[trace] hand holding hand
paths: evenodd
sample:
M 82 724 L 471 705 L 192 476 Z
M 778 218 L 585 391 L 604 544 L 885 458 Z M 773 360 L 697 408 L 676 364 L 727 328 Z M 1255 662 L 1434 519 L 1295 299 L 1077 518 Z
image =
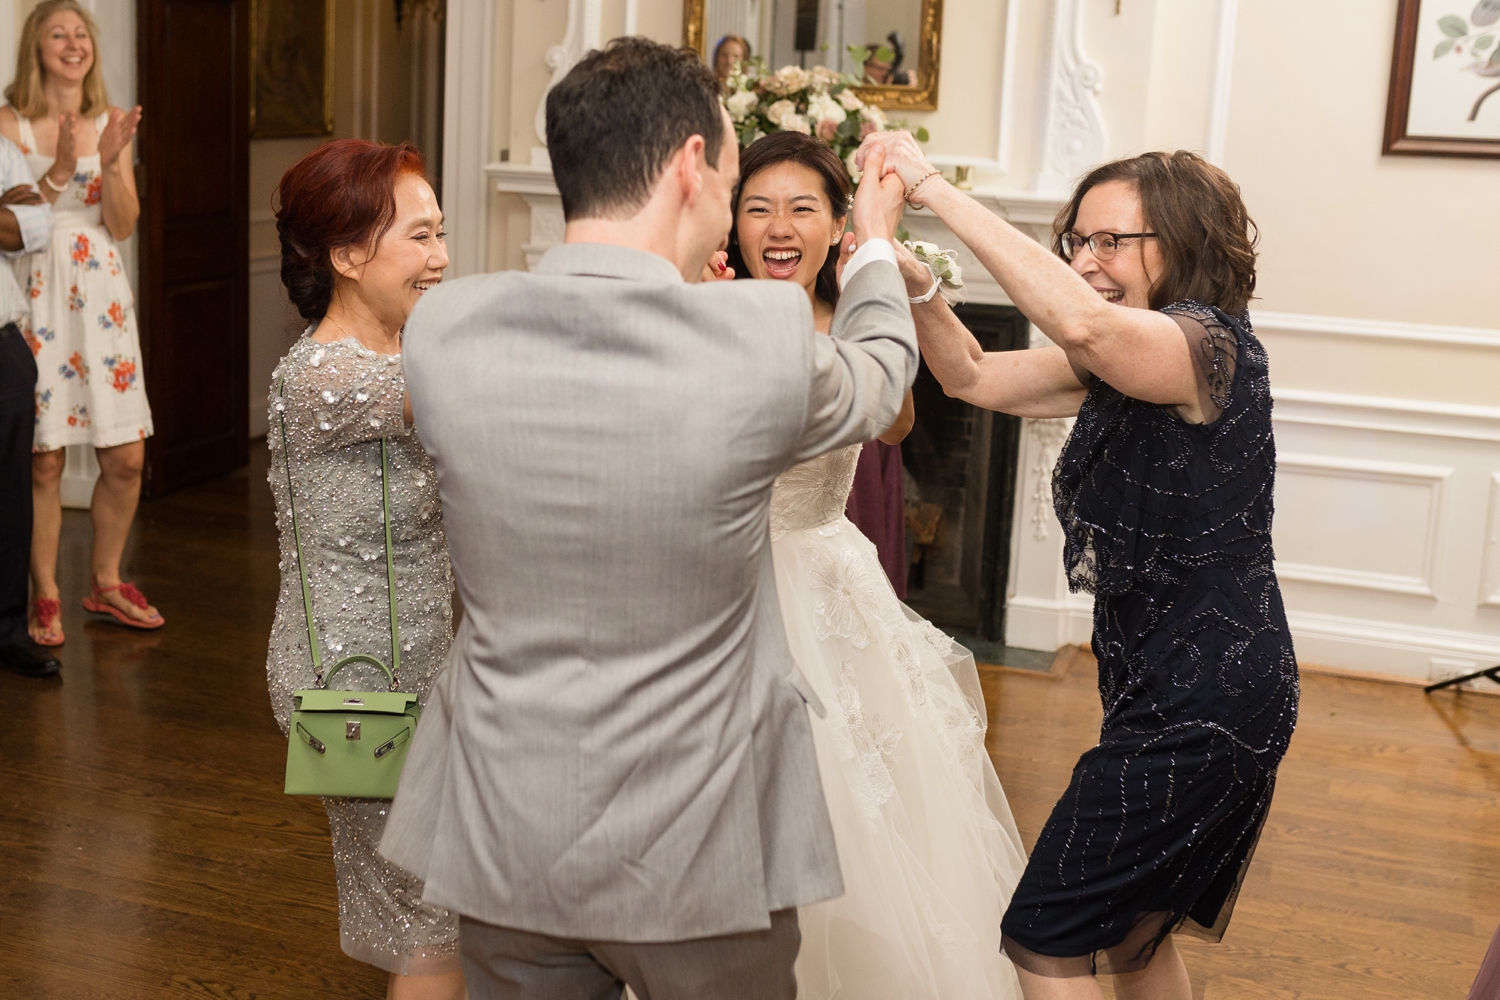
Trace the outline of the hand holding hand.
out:
M 869 154 L 865 161 L 864 175 L 855 196 L 851 212 L 855 239 L 860 246 L 872 239 L 892 240 L 904 210 L 904 186 L 898 174 L 885 171 L 885 155 L 883 147 L 861 147 L 861 152 L 868 148 Z
M 44 198 L 30 185 L 18 185 L 0 193 L 0 206 L 11 205 L 37 205 L 44 204 Z
M 128 112 L 118 109 L 111 109 L 109 116 L 109 121 L 99 135 L 99 151 L 102 167 L 110 167 L 115 163 L 122 152 L 128 148 L 135 135 L 142 116 L 142 108 L 138 105 Z
M 65 112 L 58 116 L 56 151 L 53 163 L 47 173 L 52 180 L 55 188 L 66 185 L 74 175 L 77 162 L 75 132 L 77 117 L 74 112 Z
M 868 171 L 870 158 L 879 149 L 883 154 L 883 170 L 896 172 L 901 178 L 904 190 L 932 173 L 934 168 L 922 151 L 916 139 L 910 132 L 902 130 L 871 132 L 856 152 L 855 163 L 857 168 Z

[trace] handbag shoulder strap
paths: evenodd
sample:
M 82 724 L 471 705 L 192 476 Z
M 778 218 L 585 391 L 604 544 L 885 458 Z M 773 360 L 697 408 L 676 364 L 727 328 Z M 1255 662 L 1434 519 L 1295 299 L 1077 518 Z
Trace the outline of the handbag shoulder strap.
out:
M 284 373 L 277 386 L 278 401 L 283 404 L 278 412 L 296 556 L 311 657 L 319 687 L 324 683 L 322 660 L 314 625 L 311 592 L 301 546 L 300 527 L 296 509 L 284 404 Z M 399 685 L 400 652 L 392 541 L 389 478 L 388 443 L 386 437 L 381 437 L 382 483 L 382 513 L 388 588 L 391 652 L 390 686 L 393 691 Z M 344 660 L 334 666 L 336 672 Z

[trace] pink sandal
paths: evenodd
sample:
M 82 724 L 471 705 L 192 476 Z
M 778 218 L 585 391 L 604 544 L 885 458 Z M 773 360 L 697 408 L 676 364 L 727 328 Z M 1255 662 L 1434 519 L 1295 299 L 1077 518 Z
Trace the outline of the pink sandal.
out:
M 61 608 L 59 600 L 50 598 L 38 598 L 32 601 L 30 610 L 32 619 L 44 630 L 50 631 L 52 625 L 59 617 Z M 59 630 L 59 634 L 54 638 L 39 638 L 32 637 L 37 644 L 48 647 L 55 647 L 63 645 L 65 641 L 65 635 Z
M 103 595 L 117 590 L 130 604 L 145 610 L 149 605 L 148 599 L 132 583 L 124 582 L 117 585 L 103 588 L 93 585 L 91 597 L 83 599 L 83 607 L 91 613 L 111 615 L 119 624 L 129 627 L 146 630 L 154 630 L 165 624 L 165 620 L 158 614 L 154 621 L 150 620 L 143 621 L 133 618 L 113 605 L 100 599 Z

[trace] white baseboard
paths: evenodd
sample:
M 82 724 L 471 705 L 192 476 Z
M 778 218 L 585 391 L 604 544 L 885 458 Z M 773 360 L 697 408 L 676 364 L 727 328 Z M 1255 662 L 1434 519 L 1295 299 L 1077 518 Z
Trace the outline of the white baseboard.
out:
M 1500 637 L 1392 624 L 1377 621 L 1295 611 L 1287 613 L 1299 662 L 1370 674 L 1407 677 L 1425 682 L 1500 664 Z M 1069 644 L 1087 644 L 1091 638 L 1092 618 L 1087 597 L 1053 601 L 1019 597 L 1011 599 L 1007 612 L 1006 645 L 1026 649 L 1053 650 Z
M 93 447 L 88 445 L 73 445 L 66 448 L 66 464 L 60 483 L 61 506 L 70 509 L 90 509 L 93 490 L 99 471 Z
M 1373 673 L 1402 676 L 1427 681 L 1500 664 L 1500 637 L 1298 611 L 1287 612 L 1299 661 Z
M 1005 644 L 1017 648 L 1050 651 L 1071 644 L 1088 643 L 1092 632 L 1092 599 L 1087 595 L 1077 595 L 1061 600 L 1048 600 L 1014 595 L 1007 603 Z

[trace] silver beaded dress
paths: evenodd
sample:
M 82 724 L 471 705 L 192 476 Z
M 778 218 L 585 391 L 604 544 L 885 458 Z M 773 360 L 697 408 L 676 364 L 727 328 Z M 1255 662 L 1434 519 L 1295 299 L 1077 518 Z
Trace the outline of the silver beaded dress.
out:
M 399 686 L 425 702 L 451 644 L 451 575 L 434 466 L 404 418 L 405 379 L 400 357 L 375 353 L 350 339 L 324 344 L 303 336 L 274 370 L 270 394 L 269 481 L 275 499 L 280 539 L 281 586 L 269 643 L 267 670 L 271 703 L 278 723 L 285 734 L 295 690 L 316 686 L 297 566 L 289 497 L 287 450 L 317 635 L 325 666 L 354 652 L 367 652 L 390 664 L 391 642 L 382 506 L 380 439 L 388 439 L 392 532 L 401 655 Z M 457 915 L 422 904 L 422 882 L 377 855 L 389 802 L 326 797 L 337 874 L 342 949 L 353 958 L 402 975 L 433 975 L 459 970 Z M 336 686 L 346 689 L 385 689 L 385 680 L 374 667 L 356 665 L 339 672 Z M 280 419 L 284 416 L 288 449 L 282 447 Z

